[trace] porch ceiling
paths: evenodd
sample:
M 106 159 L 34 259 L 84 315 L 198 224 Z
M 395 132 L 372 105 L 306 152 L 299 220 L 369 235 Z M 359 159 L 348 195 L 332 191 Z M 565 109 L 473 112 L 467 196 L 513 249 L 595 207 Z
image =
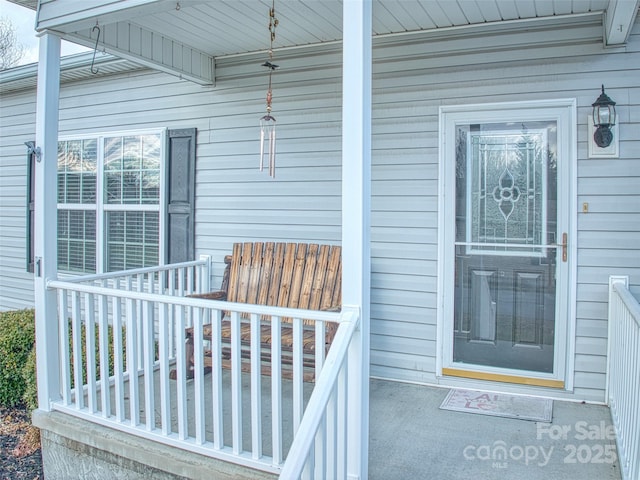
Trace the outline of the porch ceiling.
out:
M 214 82 L 213 66 L 217 57 L 263 51 L 268 47 L 267 15 L 272 0 L 97 0 L 90 2 L 67 2 L 63 0 L 40 0 L 37 22 L 37 31 L 50 30 L 61 34 L 65 39 L 93 48 L 96 42 L 96 24 L 101 27 L 99 49 L 205 84 Z M 624 44 L 635 18 L 640 0 L 373 0 L 373 35 L 378 36 L 513 21 L 595 13 L 603 13 L 603 37 L 608 45 Z M 276 16 L 279 20 L 274 47 L 279 48 L 342 41 L 342 0 L 276 0 Z M 34 0 L 11 0 L 33 8 Z

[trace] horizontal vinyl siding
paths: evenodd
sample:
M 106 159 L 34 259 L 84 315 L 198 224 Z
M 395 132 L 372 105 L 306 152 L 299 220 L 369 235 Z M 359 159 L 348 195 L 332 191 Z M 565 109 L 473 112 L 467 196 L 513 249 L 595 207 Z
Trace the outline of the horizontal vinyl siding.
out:
M 640 138 L 640 69 L 640 33 L 637 24 L 626 48 L 602 49 L 601 26 L 586 21 L 563 28 L 463 35 L 461 39 L 430 35 L 374 39 L 372 173 L 371 374 L 378 377 L 436 384 L 437 269 L 438 265 L 438 107 L 443 105 L 564 98 L 578 99 L 578 205 L 589 202 L 589 214 L 578 214 L 578 246 L 575 363 L 575 398 L 600 401 L 603 397 L 607 326 L 607 281 L 610 274 L 629 274 L 633 292 L 640 295 L 640 188 Z M 224 255 L 230 253 L 232 242 L 262 240 L 339 243 L 341 238 L 341 51 L 333 47 L 275 53 L 280 68 L 273 76 L 273 114 L 277 120 L 276 180 L 258 171 L 259 119 L 264 113 L 267 78 L 260 57 L 218 59 L 216 66 L 216 87 L 203 87 L 163 74 L 142 71 L 63 85 L 61 96 L 61 135 L 162 127 L 198 129 L 196 175 L 196 255 L 210 254 L 214 261 L 215 282 L 220 282 Z M 2 230 L 0 307 L 6 309 L 32 300 L 31 277 L 23 271 L 24 246 L 25 142 L 33 137 L 35 92 L 3 97 L 1 173 Z M 619 159 L 587 159 L 586 118 L 603 82 L 618 106 L 621 142 Z
M 602 399 L 606 376 L 606 350 L 608 295 L 608 279 L 610 275 L 626 275 L 630 277 L 631 290 L 638 299 L 640 295 L 640 143 L 640 117 L 637 112 L 640 101 L 640 29 L 637 21 L 624 54 L 611 55 L 606 62 L 593 62 L 603 69 L 600 75 L 609 95 L 617 101 L 620 148 L 619 159 L 587 159 L 586 124 L 582 125 L 590 111 L 589 105 L 582 109 L 579 119 L 578 212 L 581 212 L 583 203 L 588 203 L 588 213 L 578 213 L 578 244 L 577 329 L 575 367 L 575 392 L 577 396 Z
M 570 27 L 578 40 L 567 42 L 567 31 L 513 32 L 482 39 L 467 39 L 467 50 L 455 46 L 456 41 L 439 41 L 382 47 L 374 52 L 373 173 L 372 254 L 372 375 L 421 382 L 436 382 L 436 328 L 437 216 L 438 106 L 443 105 L 569 98 L 578 99 L 578 205 L 589 202 L 589 214 L 578 213 L 578 243 L 574 397 L 601 402 L 605 396 L 608 275 L 630 274 L 633 293 L 640 294 L 640 186 L 640 139 L 637 135 L 640 118 L 637 106 L 640 100 L 640 32 L 637 23 L 627 49 L 603 50 L 600 29 L 586 24 Z M 587 118 L 602 82 L 618 105 L 621 144 L 619 159 L 587 159 Z
M 35 92 L 29 92 L 12 95 L 3 95 L 0 101 L 0 311 L 12 310 L 33 307 L 33 275 L 26 271 L 26 221 L 27 149 L 23 142 L 35 140 Z
M 272 180 L 266 171 L 259 172 L 259 118 L 265 114 L 266 76 L 259 56 L 239 63 L 237 59 L 220 60 L 216 64 L 216 87 L 211 93 L 209 142 L 205 145 L 198 144 L 196 220 L 196 248 L 199 253 L 210 253 L 217 262 L 230 252 L 233 242 L 263 240 L 338 244 L 341 240 L 341 58 L 339 50 L 309 55 L 295 53 L 276 59 L 281 68 L 273 74 L 273 115 L 277 120 L 276 177 Z M 215 274 L 220 275 L 222 265 L 217 263 Z

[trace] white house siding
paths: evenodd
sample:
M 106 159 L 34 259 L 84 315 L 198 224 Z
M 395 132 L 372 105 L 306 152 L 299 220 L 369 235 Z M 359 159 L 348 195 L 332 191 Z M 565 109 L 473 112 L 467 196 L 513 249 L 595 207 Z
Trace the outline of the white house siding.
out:
M 607 282 L 609 274 L 629 274 L 633 291 L 640 294 L 640 178 L 640 140 L 638 136 L 640 90 L 640 29 L 637 23 L 627 47 L 605 50 L 602 46 L 602 26 L 590 16 L 570 25 L 525 30 L 517 28 L 496 33 L 476 29 L 456 39 L 454 33 L 377 39 L 374 43 L 373 125 L 371 371 L 373 376 L 436 384 L 436 338 L 438 206 L 438 106 L 443 105 L 576 97 L 578 106 L 578 205 L 589 202 L 589 214 L 578 214 L 578 268 L 575 373 L 575 398 L 602 402 L 606 361 Z M 341 204 L 341 52 L 338 45 L 277 52 L 274 61 L 282 66 L 274 75 L 273 115 L 277 118 L 277 165 L 275 181 L 258 170 L 258 119 L 263 115 L 267 80 L 261 56 L 225 58 L 216 63 L 216 87 L 203 87 L 160 73 L 139 72 L 78 82 L 62 86 L 60 135 L 157 127 L 198 129 L 196 192 L 196 253 L 213 255 L 217 282 L 220 278 L 223 258 L 233 242 L 256 239 L 336 243 L 340 242 Z M 29 278 L 23 271 L 20 229 L 24 224 L 24 143 L 32 134 L 34 91 L 3 97 L 2 127 L 8 124 L 5 100 L 21 110 L 23 129 L 2 140 L 3 227 L 13 217 L 12 253 L 1 252 L 3 286 L 0 307 L 5 310 L 30 301 Z M 587 117 L 602 82 L 618 105 L 621 142 L 619 159 L 587 159 Z M 5 207 L 4 185 L 15 184 L 18 200 Z
M 374 114 L 374 177 L 372 269 L 372 375 L 422 382 L 436 382 L 436 313 L 438 106 L 442 105 L 563 98 L 578 98 L 578 194 L 576 211 L 581 211 L 583 202 L 589 202 L 589 214 L 578 213 L 578 271 L 574 387 L 575 397 L 602 402 L 606 368 L 607 302 L 608 275 L 629 274 L 634 293 L 640 292 L 640 256 L 637 249 L 640 227 L 640 138 L 638 134 L 640 87 L 640 30 L 637 22 L 626 49 L 603 50 L 601 26 L 585 22 L 559 28 L 467 36 L 466 41 L 444 39 L 379 48 L 375 51 Z M 621 143 L 619 159 L 587 159 L 587 119 L 601 83 L 605 85 L 608 93 L 618 104 Z
M 27 198 L 27 149 L 23 142 L 35 140 L 35 91 L 28 91 L 0 97 L 0 311 L 18 309 L 33 305 L 33 275 L 26 272 L 26 241 L 25 237 Z

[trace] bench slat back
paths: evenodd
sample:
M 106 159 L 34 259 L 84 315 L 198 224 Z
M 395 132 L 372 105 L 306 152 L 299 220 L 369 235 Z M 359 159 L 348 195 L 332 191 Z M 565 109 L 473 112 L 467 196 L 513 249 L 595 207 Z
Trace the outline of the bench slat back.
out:
M 341 306 L 341 247 L 328 245 L 266 242 L 247 242 L 234 244 L 229 267 L 229 276 L 227 300 L 234 302 L 319 310 L 324 310 Z

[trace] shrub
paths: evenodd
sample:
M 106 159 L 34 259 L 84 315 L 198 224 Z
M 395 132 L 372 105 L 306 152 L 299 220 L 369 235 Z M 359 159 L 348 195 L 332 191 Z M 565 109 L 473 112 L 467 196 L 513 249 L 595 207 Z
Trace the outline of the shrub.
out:
M 31 410 L 37 409 L 37 386 L 35 336 L 35 311 L 31 310 L 0 312 L 0 407 L 12 407 L 23 403 Z M 82 323 L 81 328 L 81 349 L 82 379 L 83 383 L 87 383 L 86 327 Z M 109 375 L 114 375 L 114 364 L 113 329 L 110 324 L 107 331 L 108 339 L 108 369 Z M 96 380 L 100 378 L 99 361 L 99 347 L 100 343 L 99 330 L 96 324 L 95 331 L 95 364 Z M 69 340 L 70 379 L 71 389 L 74 385 L 72 334 L 71 321 L 68 332 Z M 122 326 L 122 356 L 126 364 L 126 330 Z M 158 346 L 156 341 L 155 348 L 155 359 L 158 360 Z
M 35 315 L 34 310 L 25 310 L 5 312 L 0 313 L 0 406 L 7 407 L 12 407 L 22 403 L 26 385 L 25 386 L 23 371 L 31 351 L 34 350 L 35 338 Z M 35 381 L 35 371 L 33 377 Z
M 34 345 L 28 356 L 22 372 L 22 376 L 24 383 L 25 390 L 22 398 L 29 411 L 35 410 L 38 406 L 37 389 L 36 362 L 36 350 Z
M 81 326 L 81 348 L 82 370 L 82 380 L 85 385 L 87 382 L 86 328 L 83 323 Z M 113 329 L 110 324 L 107 331 L 108 339 L 108 369 L 109 375 L 114 375 L 114 364 Z M 94 329 L 95 335 L 94 341 L 95 349 L 93 356 L 95 360 L 94 368 L 96 380 L 100 378 L 100 355 L 99 351 L 100 339 L 98 326 L 96 325 Z M 73 388 L 75 383 L 73 362 L 73 331 L 71 322 L 69 322 L 68 336 L 69 340 L 69 357 L 71 366 L 70 371 L 71 376 L 70 381 L 71 388 Z M 122 327 L 122 354 L 123 360 L 126 356 L 126 332 L 125 327 Z

